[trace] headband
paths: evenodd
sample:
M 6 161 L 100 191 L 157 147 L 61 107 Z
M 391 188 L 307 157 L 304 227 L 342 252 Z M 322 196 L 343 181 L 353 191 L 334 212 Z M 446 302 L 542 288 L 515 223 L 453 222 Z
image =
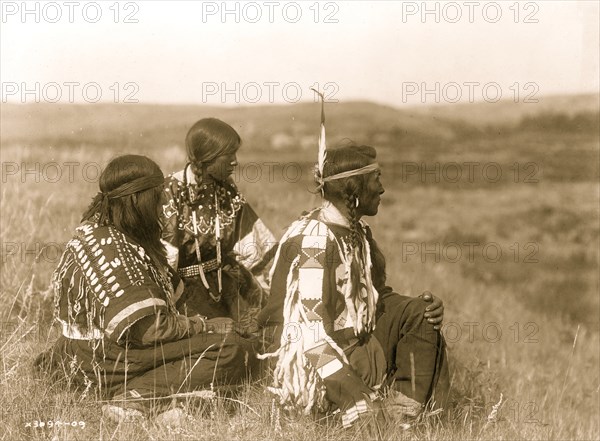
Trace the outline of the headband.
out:
M 125 183 L 109 192 L 102 192 L 109 199 L 115 199 L 123 197 L 161 185 L 164 183 L 164 176 L 161 174 L 155 174 L 153 175 L 141 177 Z
M 358 169 L 343 172 L 323 178 L 320 178 L 319 181 L 320 184 L 334 180 L 342 179 L 353 176 L 371 173 L 371 172 L 378 171 L 380 168 L 378 163 L 373 163 Z
M 109 200 L 112 200 L 127 196 L 156 187 L 164 184 L 164 176 L 159 173 L 148 176 L 141 177 L 125 183 L 118 187 L 108 192 L 101 192 L 98 194 L 102 196 L 100 208 L 100 213 L 99 224 L 102 224 L 105 219 L 108 219 L 109 207 Z

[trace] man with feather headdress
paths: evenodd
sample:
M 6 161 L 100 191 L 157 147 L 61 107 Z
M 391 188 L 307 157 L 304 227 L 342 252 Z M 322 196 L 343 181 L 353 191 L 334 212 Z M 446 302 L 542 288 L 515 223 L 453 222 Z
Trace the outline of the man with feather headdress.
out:
M 281 405 L 305 411 L 339 409 L 343 426 L 350 427 L 359 419 L 369 416 L 381 417 L 383 408 L 391 409 L 392 413 L 415 418 L 427 403 L 442 404 L 447 387 L 448 375 L 443 337 L 439 331 L 443 315 L 443 303 L 428 292 L 415 298 L 398 295 L 386 284 L 385 259 L 362 216 L 376 216 L 383 191 L 375 148 L 368 146 L 350 146 L 326 151 L 324 117 L 322 109 L 316 180 L 323 197 L 323 205 L 303 216 L 289 227 L 280 242 L 271 272 L 271 298 L 258 317 L 262 326 L 274 329 L 279 348 L 262 358 L 277 358 L 271 391 L 279 395 Z

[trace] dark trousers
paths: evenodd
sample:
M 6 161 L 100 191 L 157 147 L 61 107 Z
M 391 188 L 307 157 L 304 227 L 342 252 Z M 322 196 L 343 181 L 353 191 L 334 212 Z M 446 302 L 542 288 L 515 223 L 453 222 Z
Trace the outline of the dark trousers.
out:
M 123 395 L 128 391 L 134 390 L 143 397 L 159 397 L 177 393 L 193 391 L 208 387 L 212 384 L 216 387 L 241 383 L 255 373 L 258 366 L 256 356 L 257 342 L 232 333 L 226 336 L 218 334 L 200 334 L 190 338 L 142 349 L 127 349 L 108 340 L 94 350 L 87 341 L 67 339 L 61 336 L 51 350 L 40 355 L 36 361 L 36 366 L 63 376 L 68 376 L 75 385 L 85 387 L 91 384 L 106 396 Z
M 383 349 L 386 361 L 386 385 L 393 387 L 407 396 L 423 404 L 431 400 L 435 407 L 445 407 L 449 389 L 449 378 L 448 363 L 444 339 L 440 332 L 434 329 L 424 316 L 426 307 L 431 304 L 420 298 L 401 296 L 393 291 L 382 295 L 383 308 L 376 321 L 376 328 L 373 334 Z M 263 328 L 264 345 L 261 352 L 274 352 L 279 346 L 283 326 L 279 325 Z M 350 395 L 357 393 L 362 396 L 363 386 L 353 385 L 347 377 L 339 382 L 351 390 L 344 391 L 336 387 L 337 395 Z M 352 368 L 363 379 L 371 373 L 362 372 L 373 360 L 365 360 L 361 364 L 355 363 L 361 359 L 354 356 Z M 265 372 L 273 370 L 273 360 L 268 360 Z
M 377 319 L 374 335 L 383 347 L 387 363 L 387 380 L 393 383 L 393 387 L 405 395 L 421 403 L 425 403 L 429 400 L 435 401 L 436 407 L 445 406 L 449 387 L 448 362 L 443 337 L 440 332 L 434 329 L 424 316 L 425 310 L 429 303 L 420 298 L 402 296 L 392 292 L 383 295 L 382 300 L 384 305 L 383 312 Z

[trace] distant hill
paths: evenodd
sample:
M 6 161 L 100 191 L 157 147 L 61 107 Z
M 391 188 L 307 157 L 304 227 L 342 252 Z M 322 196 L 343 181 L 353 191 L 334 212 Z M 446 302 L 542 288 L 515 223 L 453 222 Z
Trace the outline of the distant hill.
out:
M 244 140 L 267 144 L 271 147 L 291 147 L 290 143 L 299 141 L 303 145 L 309 142 L 313 145 L 318 132 L 320 113 L 319 103 L 302 103 L 294 105 L 260 106 L 245 106 L 233 108 L 202 106 L 123 104 L 70 105 L 50 104 L 2 104 L 2 141 L 44 141 L 48 138 L 95 142 L 106 142 L 106 137 L 126 139 L 133 139 L 137 142 L 181 143 L 190 125 L 200 118 L 211 116 L 223 119 L 238 129 Z M 430 117 L 368 102 L 328 103 L 326 107 L 328 133 L 332 139 L 345 137 L 356 139 L 397 130 L 416 136 L 451 137 L 453 132 L 452 124 L 441 123 Z
M 598 95 L 592 94 L 583 94 L 579 95 L 565 95 L 538 97 L 539 102 L 535 103 L 515 102 L 511 100 L 502 100 L 496 103 L 479 102 L 475 103 L 444 105 L 420 106 L 410 107 L 406 110 L 415 115 L 424 116 L 446 121 L 458 121 L 475 126 L 517 125 L 523 118 L 547 114 L 564 114 L 570 116 L 582 113 L 598 113 L 600 105 Z
M 190 125 L 200 118 L 212 116 L 228 121 L 239 131 L 246 144 L 257 150 L 305 150 L 314 148 L 319 128 L 320 108 L 319 103 L 300 103 L 291 105 L 243 106 L 232 108 L 209 106 L 124 104 L 2 104 L 1 109 L 1 140 L 3 145 L 15 144 L 28 145 L 79 145 L 116 146 L 125 149 L 132 145 L 158 149 L 181 144 Z M 487 127 L 516 127 L 524 118 L 555 113 L 567 115 L 582 113 L 598 113 L 598 98 L 592 94 L 543 98 L 538 104 L 515 103 L 510 101 L 492 104 L 484 103 L 404 108 L 400 109 L 370 102 L 331 103 L 326 105 L 328 139 L 332 146 L 346 138 L 359 143 L 368 143 L 382 147 L 388 147 L 436 144 L 475 136 Z

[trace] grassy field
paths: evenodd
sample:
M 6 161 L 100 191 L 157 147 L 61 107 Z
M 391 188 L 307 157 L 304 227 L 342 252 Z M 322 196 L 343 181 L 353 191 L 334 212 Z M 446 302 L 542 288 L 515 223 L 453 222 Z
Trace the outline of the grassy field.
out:
M 384 439 L 490 440 L 495 439 L 599 439 L 599 246 L 598 128 L 582 127 L 575 118 L 565 130 L 553 131 L 544 126 L 544 117 L 534 122 L 485 130 L 446 120 L 433 138 L 421 134 L 394 147 L 397 129 L 390 125 L 379 148 L 386 190 L 378 216 L 368 220 L 387 258 L 389 284 L 402 294 L 417 295 L 427 288 L 445 300 L 445 332 L 451 363 L 452 401 L 443 414 L 425 416 L 416 427 L 406 432 L 394 425 L 385 428 Z M 164 108 L 140 111 L 137 121 L 145 131 L 115 129 L 117 119 L 96 118 L 91 105 L 79 127 L 94 127 L 78 140 L 75 116 L 48 120 L 46 109 L 17 109 L 3 116 L 2 138 L 0 320 L 0 440 L 27 439 L 325 439 L 348 440 L 365 438 L 354 430 L 344 431 L 334 423 L 284 415 L 257 384 L 247 385 L 234 400 L 227 396 L 204 402 L 191 399 L 184 404 L 193 418 L 175 429 L 153 421 L 116 425 L 102 418 L 100 399 L 91 393 L 81 395 L 33 374 L 30 362 L 58 336 L 52 325 L 52 295 L 48 282 L 62 250 L 97 187 L 97 170 L 116 154 L 127 152 L 148 154 L 169 173 L 183 167 L 185 124 L 174 125 Z M 299 212 L 319 203 L 310 192 L 312 152 L 300 148 L 279 150 L 275 153 L 240 127 L 245 140 L 235 178 L 249 200 L 278 237 Z M 379 146 L 372 133 L 353 133 L 354 141 Z M 33 427 L 41 421 L 66 421 L 77 426 Z M 331 129 L 331 140 L 345 138 L 344 126 Z M 199 109 L 180 109 L 192 122 Z M 20 130 L 4 131 L 7 122 L 19 124 Z M 301 141 L 312 132 L 291 134 Z M 171 132 L 159 136 L 160 126 Z M 311 121 L 300 123 L 312 130 Z M 155 143 L 147 133 L 157 133 Z

